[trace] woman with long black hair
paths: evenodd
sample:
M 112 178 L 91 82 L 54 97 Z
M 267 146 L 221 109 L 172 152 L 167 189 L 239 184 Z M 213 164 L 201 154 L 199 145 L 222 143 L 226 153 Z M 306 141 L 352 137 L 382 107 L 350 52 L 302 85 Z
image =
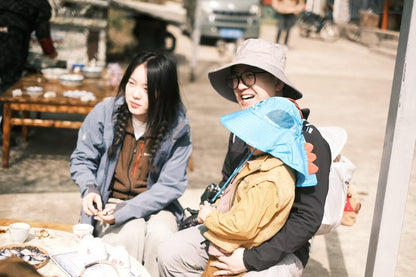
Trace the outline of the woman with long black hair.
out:
M 131 255 L 143 263 L 152 276 L 158 276 L 157 261 L 157 246 L 162 239 L 177 230 L 177 221 L 183 217 L 183 210 L 177 199 L 183 194 L 187 185 L 186 169 L 192 149 L 189 121 L 180 96 L 176 64 L 171 56 L 165 54 L 148 52 L 136 56 L 128 67 L 120 83 L 117 96 L 101 102 L 89 113 L 80 129 L 76 148 L 71 156 L 71 176 L 80 189 L 82 200 L 82 223 L 89 223 L 95 225 L 94 234 L 103 238 L 103 241 L 113 245 L 123 245 Z

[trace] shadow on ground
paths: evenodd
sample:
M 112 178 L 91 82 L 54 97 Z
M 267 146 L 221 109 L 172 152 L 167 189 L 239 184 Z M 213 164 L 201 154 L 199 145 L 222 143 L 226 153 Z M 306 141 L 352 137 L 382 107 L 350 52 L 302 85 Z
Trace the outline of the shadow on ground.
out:
M 66 129 L 42 128 L 30 128 L 28 142 L 22 142 L 21 134 L 17 127 L 12 133 L 18 145 L 12 147 L 10 151 L 9 168 L 0 168 L 0 193 L 26 193 L 61 192 L 74 192 L 79 190 L 70 178 L 69 164 L 69 158 L 76 144 L 78 130 Z
M 304 271 L 302 275 L 302 276 L 307 277 L 313 277 L 318 276 L 323 277 L 330 276 L 330 275 L 327 269 L 319 262 L 313 259 L 310 259 L 308 262 L 307 266 Z
M 314 237 L 312 242 L 311 253 L 310 251 L 311 256 L 305 269 L 302 276 L 306 277 L 323 276 L 329 276 L 346 277 L 348 276 L 348 272 L 346 268 L 344 252 L 342 248 L 341 243 L 339 236 L 338 229 L 325 235 L 317 236 Z M 315 259 L 319 256 L 319 260 Z

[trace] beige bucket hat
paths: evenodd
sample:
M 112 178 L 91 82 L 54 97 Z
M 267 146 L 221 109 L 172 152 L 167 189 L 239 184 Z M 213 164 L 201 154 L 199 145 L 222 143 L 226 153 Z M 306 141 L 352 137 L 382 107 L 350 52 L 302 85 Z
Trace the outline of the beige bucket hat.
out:
M 302 94 L 293 86 L 285 75 L 286 55 L 285 49 L 280 45 L 271 43 L 262 39 L 246 39 L 238 49 L 234 60 L 232 63 L 215 70 L 208 73 L 209 80 L 214 89 L 222 96 L 231 101 L 237 102 L 233 90 L 227 86 L 225 78 L 231 73 L 232 66 L 241 64 L 253 66 L 266 71 L 285 83 L 283 90 L 283 96 L 296 100 L 301 98 Z

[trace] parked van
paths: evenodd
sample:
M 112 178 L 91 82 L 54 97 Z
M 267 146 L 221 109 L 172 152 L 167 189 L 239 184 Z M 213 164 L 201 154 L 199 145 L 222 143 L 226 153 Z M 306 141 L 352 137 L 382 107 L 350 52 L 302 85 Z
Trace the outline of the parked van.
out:
M 231 41 L 235 41 L 238 39 L 257 38 L 259 36 L 261 11 L 260 0 L 184 0 L 184 7 L 187 11 L 186 28 L 187 33 L 192 34 L 194 27 L 197 5 L 199 5 L 201 39 L 201 43 L 205 41 L 214 41 L 218 40 Z

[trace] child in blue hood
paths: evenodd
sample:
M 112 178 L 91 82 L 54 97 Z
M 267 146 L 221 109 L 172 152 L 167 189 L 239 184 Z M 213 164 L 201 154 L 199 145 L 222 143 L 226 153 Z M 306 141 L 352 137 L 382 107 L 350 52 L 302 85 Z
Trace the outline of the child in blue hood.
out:
M 259 245 L 277 233 L 285 223 L 289 215 L 295 197 L 295 186 L 302 187 L 316 186 L 317 182 L 315 174 L 310 175 L 308 171 L 308 162 L 302 130 L 303 122 L 299 109 L 292 101 L 282 97 L 271 97 L 245 110 L 224 116 L 220 119 L 226 128 L 249 145 L 249 152 L 222 188 L 223 192 L 216 208 L 212 206 L 207 202 L 201 207 L 197 220 L 209 229 L 203 234 L 210 242 L 209 252 L 210 256 L 208 265 L 202 276 L 212 276 L 218 269 L 210 265 L 210 262 L 217 260 L 217 257 L 234 251 L 240 247 L 249 248 Z

